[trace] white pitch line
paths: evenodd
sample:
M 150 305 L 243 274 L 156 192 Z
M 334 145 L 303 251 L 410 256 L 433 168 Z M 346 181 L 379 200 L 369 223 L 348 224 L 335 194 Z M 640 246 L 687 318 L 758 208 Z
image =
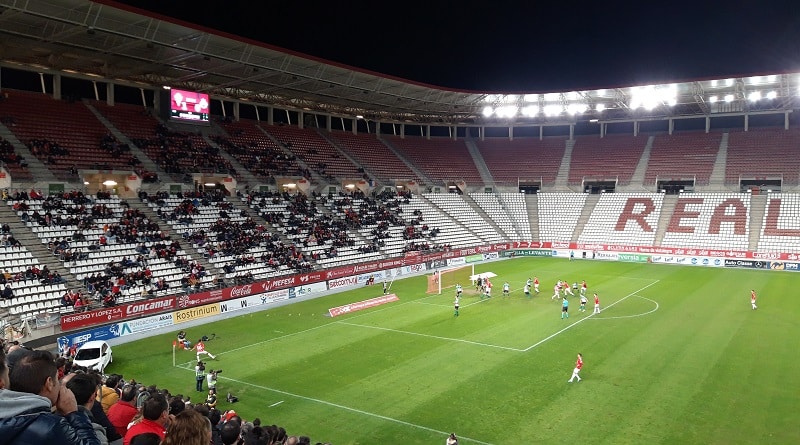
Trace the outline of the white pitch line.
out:
M 656 311 L 660 308 L 659 303 L 651 299 L 637 295 L 633 295 L 633 297 L 641 298 L 650 301 L 655 304 L 655 308 L 649 311 L 640 314 L 628 315 L 624 316 L 604 317 L 594 317 L 593 320 L 610 320 L 615 319 L 634 318 L 647 315 Z
M 571 324 L 538 342 L 521 351 L 526 352 L 542 344 L 563 332 L 579 324 L 584 321 L 591 319 L 594 314 L 590 314 L 590 315 L 579 320 Z M 611 307 L 635 294 L 652 286 L 661 281 L 657 280 L 648 285 L 629 294 L 617 301 L 605 307 L 604 311 Z
M 274 407 L 283 403 L 284 403 L 283 399 L 282 401 L 277 402 L 270 405 L 268 406 L 270 407 Z
M 225 376 L 220 379 L 269 391 L 299 399 L 313 402 L 356 413 L 367 416 L 372 417 L 391 422 L 438 434 L 444 437 L 450 434 L 449 432 L 440 431 L 433 428 L 415 424 L 386 416 L 346 406 L 315 398 L 300 395 L 277 389 L 255 384 L 250 382 L 242 381 Z M 459 435 L 459 439 L 465 441 L 472 442 L 483 445 L 492 445 L 491 443 L 485 442 L 475 439 Z
M 339 324 L 385 331 L 430 338 L 455 342 L 470 344 L 494 348 L 519 352 L 524 352 L 521 349 L 496 345 L 472 341 L 461 339 L 438 336 L 394 329 L 382 327 L 351 323 L 340 321 Z

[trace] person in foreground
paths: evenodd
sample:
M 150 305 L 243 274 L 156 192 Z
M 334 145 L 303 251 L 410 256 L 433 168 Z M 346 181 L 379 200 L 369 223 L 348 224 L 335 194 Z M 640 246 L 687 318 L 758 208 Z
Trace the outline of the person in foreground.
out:
M 74 394 L 57 379 L 57 369 L 53 355 L 47 351 L 28 351 L 16 359 L 8 369 L 4 357 L 0 361 L 1 388 L 0 393 L 0 442 L 18 445 L 43 445 L 48 444 L 71 445 L 101 445 L 91 422 L 87 415 L 79 410 Z M 55 407 L 55 412 L 50 411 Z

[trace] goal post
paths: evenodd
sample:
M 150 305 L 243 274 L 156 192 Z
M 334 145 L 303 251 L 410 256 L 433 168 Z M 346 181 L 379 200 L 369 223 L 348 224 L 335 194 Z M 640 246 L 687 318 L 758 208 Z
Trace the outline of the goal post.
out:
M 427 293 L 432 294 L 442 294 L 442 290 L 454 289 L 457 283 L 467 287 L 471 285 L 470 276 L 474 274 L 474 264 L 472 265 L 467 265 L 446 269 L 438 269 L 432 274 L 428 276 L 428 280 Z

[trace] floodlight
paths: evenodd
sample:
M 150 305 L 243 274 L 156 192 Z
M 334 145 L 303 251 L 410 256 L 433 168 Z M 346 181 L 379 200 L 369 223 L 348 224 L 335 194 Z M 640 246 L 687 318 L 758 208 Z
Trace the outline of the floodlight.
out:
M 207 182 L 209 183 L 204 183 L 204 186 L 209 187 L 213 187 L 217 184 L 213 183 Z
M 359 119 L 364 119 L 364 116 L 362 115 L 356 115 L 356 118 Z
M 497 116 L 503 118 L 511 118 L 515 116 L 518 112 L 518 107 L 511 105 L 497 107 L 496 112 Z
M 560 94 L 558 93 L 548 93 L 544 94 L 544 100 L 550 102 L 559 101 L 560 99 Z
M 562 106 L 560 105 L 550 104 L 552 105 L 545 105 L 543 109 L 545 115 L 550 116 L 556 116 L 560 114 L 562 110 Z
M 715 79 L 711 81 L 711 87 L 717 87 L 718 82 L 719 81 Z
M 568 113 L 573 115 L 581 113 L 587 109 L 587 106 L 584 104 L 574 103 L 567 105 L 567 109 Z
M 734 99 L 734 95 L 730 94 L 729 94 L 724 97 L 725 102 L 731 103 Z
M 734 83 L 734 79 L 726 79 L 726 86 L 732 86 Z
M 296 184 L 292 183 L 288 183 L 284 184 L 284 187 L 289 188 L 295 188 L 296 186 Z
M 673 97 L 674 98 L 670 98 L 667 102 L 669 106 L 675 106 L 677 103 L 677 99 Z
M 117 182 L 109 179 L 109 180 L 104 181 L 102 184 L 106 186 L 116 186 L 117 184 Z
M 531 105 L 521 108 L 521 112 L 524 116 L 529 117 L 534 117 L 538 114 L 539 110 L 538 106 L 534 105 Z
M 596 95 L 599 97 L 605 96 L 606 94 L 606 89 L 601 89 L 596 91 Z
M 482 113 L 484 117 L 491 117 L 494 112 L 494 109 L 490 106 L 485 106 Z
M 539 99 L 539 95 L 537 94 L 527 94 L 523 96 L 523 100 L 526 102 L 536 103 Z
M 571 91 L 566 94 L 567 99 L 570 100 L 576 100 L 580 99 L 579 93 L 575 91 Z
M 89 185 L 90 183 L 88 181 L 84 181 L 84 185 Z
M 756 85 L 762 83 L 763 79 L 762 76 L 754 76 L 750 78 L 750 83 L 754 85 Z
M 605 110 L 606 109 L 606 105 L 602 103 L 596 105 L 596 110 L 597 112 L 601 112 Z
M 753 91 L 748 95 L 748 99 L 752 102 L 756 102 L 761 99 L 761 92 L 757 91 Z
M 771 83 L 776 82 L 777 78 L 777 76 L 775 75 L 770 75 L 767 77 L 767 81 Z
M 517 101 L 517 96 L 512 94 L 507 95 L 503 96 L 503 102 L 506 103 L 513 103 Z
M 778 96 L 777 95 L 776 91 L 771 91 L 767 93 L 766 97 L 769 99 L 774 99 Z
M 355 188 L 355 184 L 348 184 L 344 186 L 346 187 L 344 188 L 351 189 Z
M 717 102 L 718 100 L 718 96 L 714 95 L 709 97 L 709 102 L 713 104 Z

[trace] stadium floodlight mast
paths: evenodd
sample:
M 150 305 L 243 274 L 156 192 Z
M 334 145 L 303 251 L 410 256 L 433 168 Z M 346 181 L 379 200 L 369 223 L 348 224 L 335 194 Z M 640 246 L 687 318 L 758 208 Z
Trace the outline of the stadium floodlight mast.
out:
M 748 96 L 748 100 L 752 102 L 756 102 L 760 100 L 762 97 L 762 95 L 760 91 L 751 91 Z

